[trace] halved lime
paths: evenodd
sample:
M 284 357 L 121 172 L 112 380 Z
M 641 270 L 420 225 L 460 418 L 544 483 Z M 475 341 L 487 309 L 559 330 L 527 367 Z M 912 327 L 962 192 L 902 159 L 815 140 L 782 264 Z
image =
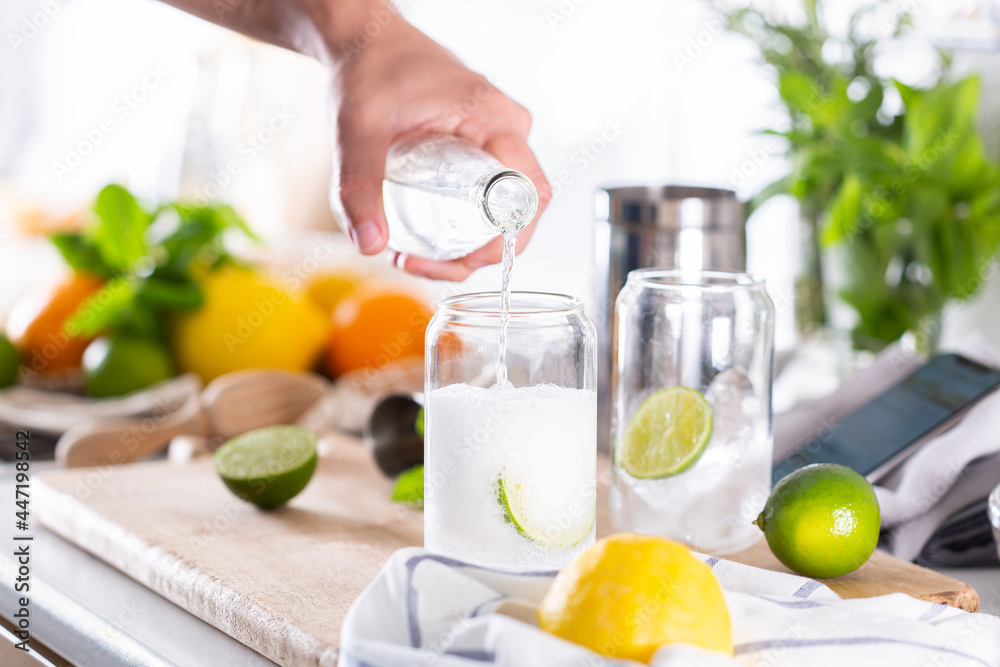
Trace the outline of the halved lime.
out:
M 593 529 L 596 513 L 593 495 L 589 493 L 587 488 L 577 489 L 568 496 L 555 484 L 547 484 L 541 480 L 533 480 L 540 483 L 532 484 L 521 475 L 504 470 L 497 479 L 497 498 L 504 510 L 505 519 L 514 526 L 519 533 L 530 540 L 551 547 L 567 547 L 574 546 L 589 535 Z
M 642 403 L 629 422 L 615 454 L 618 463 L 633 477 L 645 479 L 656 479 L 676 475 L 690 468 L 699 460 L 710 440 L 713 426 L 712 407 L 699 391 L 683 386 L 673 386 L 655 392 Z
M 20 360 L 20 354 L 16 347 L 12 344 L 6 336 L 0 333 L 0 388 L 4 388 L 13 385 L 17 379 Z
M 227 487 L 240 498 L 264 508 L 276 507 L 286 502 L 302 491 L 312 477 L 317 461 L 316 434 L 299 426 L 281 425 L 261 428 L 244 433 L 224 443 L 213 455 L 213 465 Z

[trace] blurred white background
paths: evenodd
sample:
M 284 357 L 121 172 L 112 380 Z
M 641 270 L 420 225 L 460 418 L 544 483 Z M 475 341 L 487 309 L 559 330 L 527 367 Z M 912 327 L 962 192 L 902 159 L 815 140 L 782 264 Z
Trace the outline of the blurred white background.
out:
M 11 233 L 13 210 L 22 215 L 36 207 L 67 214 L 82 206 L 108 181 L 121 181 L 146 198 L 205 195 L 231 201 L 267 239 L 286 238 L 289 230 L 336 228 L 327 200 L 331 150 L 325 70 L 307 58 L 254 42 L 151 0 L 2 0 L 0 14 L 0 181 L 6 205 L 0 235 L 0 313 L 21 288 L 59 266 L 41 242 L 21 240 Z M 593 265 L 593 198 L 598 186 L 676 183 L 731 187 L 746 198 L 788 167 L 757 131 L 782 121 L 775 94 L 748 41 L 728 35 L 699 0 L 514 0 L 496 4 L 451 0 L 407 0 L 399 4 L 404 15 L 530 109 L 535 119 L 530 141 L 551 181 L 563 181 L 528 250 L 520 257 L 513 278 L 515 288 L 564 292 L 591 298 Z M 1000 123 L 997 2 L 929 0 L 918 5 L 936 40 L 959 46 L 959 70 L 975 68 L 985 73 L 984 121 L 995 155 Z M 773 294 L 789 295 L 797 259 L 796 206 L 776 200 L 749 223 L 749 269 L 765 276 Z M 947 319 L 946 339 L 976 325 L 1000 345 L 1000 315 L 988 305 L 1000 297 L 996 278 L 976 301 Z M 927 42 L 891 59 L 901 78 L 919 79 Z M 484 268 L 461 286 L 462 292 L 498 288 L 499 269 Z M 779 348 L 794 344 L 790 308 L 779 322 Z M 845 17 L 858 2 L 837 3 L 837 14 Z M 231 179 L 222 172 L 234 160 L 241 172 Z

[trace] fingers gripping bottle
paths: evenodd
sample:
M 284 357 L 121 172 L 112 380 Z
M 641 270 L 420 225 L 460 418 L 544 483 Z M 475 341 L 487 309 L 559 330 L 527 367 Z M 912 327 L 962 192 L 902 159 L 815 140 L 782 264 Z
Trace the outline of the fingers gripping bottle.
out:
M 533 219 L 538 207 L 537 191 L 531 181 L 522 173 L 504 167 L 495 157 L 452 136 L 436 135 L 404 140 L 393 145 L 388 152 L 383 189 L 383 202 L 389 230 L 389 247 L 401 253 L 437 260 L 455 259 L 469 254 L 499 235 L 520 229 Z

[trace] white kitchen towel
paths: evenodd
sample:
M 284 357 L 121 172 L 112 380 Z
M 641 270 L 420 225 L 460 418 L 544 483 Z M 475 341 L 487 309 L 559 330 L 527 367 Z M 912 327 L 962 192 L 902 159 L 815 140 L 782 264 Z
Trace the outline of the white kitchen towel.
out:
M 970 409 L 956 426 L 929 441 L 903 463 L 896 472 L 876 486 L 884 529 L 891 529 L 885 547 L 896 556 L 908 560 L 915 559 L 933 532 L 955 512 L 977 499 L 985 498 L 993 487 L 1000 483 L 996 456 L 1000 453 L 1000 391 L 994 391 Z M 1000 366 L 1000 355 L 980 336 L 975 334 L 962 341 L 953 351 L 994 367 Z
M 994 391 L 978 403 L 952 428 L 927 442 L 902 465 L 893 489 L 878 486 L 877 491 L 881 511 L 883 527 L 889 528 L 911 520 L 928 512 L 951 490 L 960 476 L 974 461 L 1000 452 L 1000 391 Z M 993 486 L 1000 483 L 1000 479 L 993 479 L 978 497 L 986 497 Z
M 1000 667 L 1000 618 L 987 614 L 971 613 L 898 594 L 844 601 L 822 584 L 806 578 L 767 571 L 713 557 L 698 556 L 711 567 L 724 590 L 732 621 L 735 656 L 731 658 L 682 645 L 661 647 L 650 664 L 660 667 L 802 667 L 865 667 L 924 667 L 943 664 L 952 667 Z M 632 661 L 608 659 L 512 618 L 491 612 L 507 600 L 518 600 L 537 606 L 551 583 L 556 572 L 507 573 L 471 565 L 415 548 L 398 550 L 349 610 L 342 629 L 340 663 L 344 667 L 602 667 L 638 665 Z
M 914 560 L 932 535 L 956 512 L 976 500 L 985 498 L 1000 481 L 1000 397 L 999 391 L 983 399 L 955 427 L 931 440 L 890 474 L 879 480 L 876 489 L 881 508 L 883 528 L 889 531 L 880 546 L 899 558 Z M 808 440 L 830 430 L 847 415 L 904 378 L 919 367 L 920 361 L 896 343 L 878 356 L 873 365 L 847 378 L 836 392 L 823 398 L 801 402 L 785 413 L 775 415 L 775 458 L 779 459 Z M 1000 355 L 979 332 L 973 332 L 943 352 L 955 352 L 993 367 L 1000 367 Z

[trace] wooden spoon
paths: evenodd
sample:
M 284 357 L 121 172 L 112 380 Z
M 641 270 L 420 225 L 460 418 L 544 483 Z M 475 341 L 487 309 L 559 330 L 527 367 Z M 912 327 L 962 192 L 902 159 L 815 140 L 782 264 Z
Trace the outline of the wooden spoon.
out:
M 95 466 L 136 461 L 162 451 L 176 435 L 208 436 L 213 434 L 228 438 L 258 427 L 296 422 L 321 396 L 328 384 L 325 379 L 313 374 L 274 370 L 249 370 L 227 374 L 211 382 L 200 397 L 195 395 L 181 409 L 167 415 L 140 419 L 121 419 L 90 422 L 71 428 L 60 439 L 56 448 L 56 460 L 67 467 Z
M 275 370 L 248 370 L 233 372 L 216 379 L 207 386 L 201 398 L 211 434 L 227 439 L 256 428 L 272 425 L 293 423 L 318 401 L 330 385 L 326 379 L 316 374 Z
M 56 462 L 65 467 L 95 466 L 131 462 L 145 458 L 163 449 L 174 436 L 185 434 L 209 435 L 199 396 L 194 395 L 181 408 L 170 414 L 143 418 L 113 419 L 87 422 L 71 428 L 60 437 L 55 452 Z

